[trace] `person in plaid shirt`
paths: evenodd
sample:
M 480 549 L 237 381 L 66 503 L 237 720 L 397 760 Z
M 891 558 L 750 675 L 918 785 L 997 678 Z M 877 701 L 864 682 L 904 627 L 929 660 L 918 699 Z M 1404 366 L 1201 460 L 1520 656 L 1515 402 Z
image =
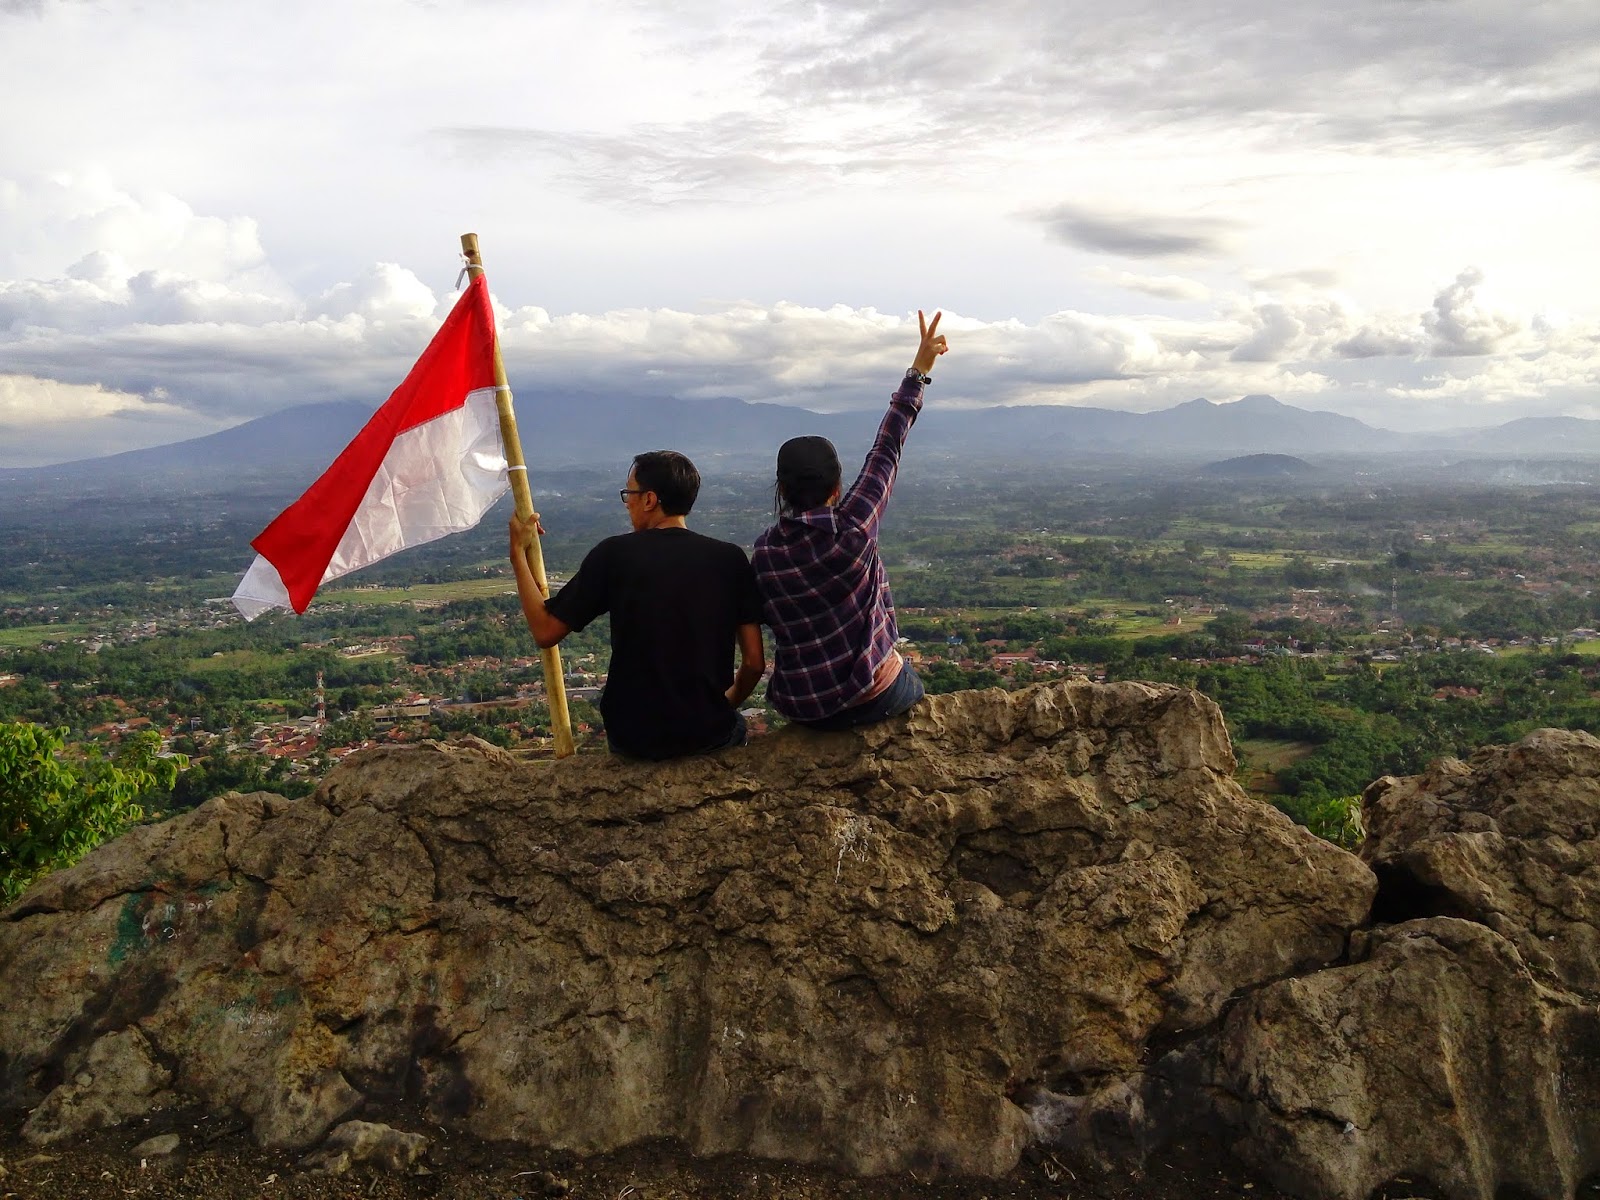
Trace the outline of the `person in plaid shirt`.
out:
M 893 487 L 904 440 L 922 406 L 922 394 L 935 360 L 947 351 L 946 338 L 937 332 L 942 312 L 929 321 L 918 311 L 920 342 L 913 364 L 895 393 L 856 481 L 844 492 L 839 460 L 833 444 L 823 437 L 800 437 L 785 442 L 778 452 L 775 491 L 779 520 L 757 537 L 752 558 L 766 623 L 772 628 L 776 648 L 774 668 L 766 693 L 775 708 L 791 721 L 820 729 L 848 729 L 904 713 L 925 694 L 920 678 L 894 647 L 898 633 L 889 585 L 878 550 L 879 526 Z

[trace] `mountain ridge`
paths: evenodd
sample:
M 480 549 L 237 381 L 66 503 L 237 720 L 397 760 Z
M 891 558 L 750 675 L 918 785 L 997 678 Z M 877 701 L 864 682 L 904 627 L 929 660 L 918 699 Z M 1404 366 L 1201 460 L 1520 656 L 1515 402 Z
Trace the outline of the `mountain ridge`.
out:
M 1013 405 L 964 410 L 925 406 L 911 439 L 918 452 L 952 460 L 1069 461 L 1078 456 L 1156 458 L 1193 465 L 1256 454 L 1387 456 L 1600 457 L 1600 421 L 1574 417 L 1527 417 L 1489 428 L 1409 434 L 1383 429 L 1334 412 L 1297 408 L 1262 393 L 1228 403 L 1199 398 L 1145 413 L 1066 405 Z M 764 467 L 782 441 L 804 433 L 833 438 L 848 460 L 869 443 L 880 416 L 876 411 L 831 413 L 724 398 L 703 400 L 649 399 L 588 393 L 527 396 L 519 411 L 521 437 L 527 457 L 556 466 L 616 464 L 643 450 L 667 445 L 707 462 Z M 321 473 L 373 412 L 353 400 L 295 406 L 198 438 L 65 463 L 0 469 L 0 479 L 17 485 L 167 477 L 201 486 L 207 482 L 290 473 L 309 478 Z

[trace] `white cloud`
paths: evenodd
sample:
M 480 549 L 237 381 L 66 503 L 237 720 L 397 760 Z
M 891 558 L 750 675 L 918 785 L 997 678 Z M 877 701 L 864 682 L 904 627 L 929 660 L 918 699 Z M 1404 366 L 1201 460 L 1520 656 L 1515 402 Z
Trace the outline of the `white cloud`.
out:
M 1117 270 L 1104 266 L 1096 266 L 1086 272 L 1086 277 L 1092 280 L 1161 299 L 1180 301 L 1204 301 L 1210 297 L 1210 289 L 1202 282 L 1172 274 L 1155 276 Z
M 1536 354 L 1498 356 L 1470 371 L 1461 369 L 1453 359 L 1416 383 L 1388 388 L 1389 395 L 1416 401 L 1454 401 L 1473 406 L 1504 409 L 1530 402 L 1529 411 L 1542 414 L 1570 403 L 1595 404 L 1600 398 L 1600 325 L 1594 325 L 1582 334 L 1546 344 Z
M 1068 309 L 1035 321 L 981 319 L 952 311 L 943 320 L 954 351 L 941 367 L 938 401 L 958 405 L 1062 402 L 1148 409 L 1203 395 L 1221 399 L 1261 391 L 1285 397 L 1338 394 L 1350 387 L 1349 365 L 1367 358 L 1402 361 L 1404 381 L 1381 375 L 1390 396 L 1420 401 L 1469 396 L 1486 405 L 1535 399 L 1540 387 L 1574 389 L 1594 379 L 1600 343 L 1582 319 L 1519 321 L 1480 303 L 1481 273 L 1467 268 L 1422 313 L 1364 312 L 1342 294 L 1318 291 L 1302 278 L 1279 294 L 1216 295 L 1210 314 L 1108 316 Z M 207 427 L 297 403 L 337 399 L 380 400 L 398 383 L 453 301 L 398 264 L 378 263 L 307 301 L 283 301 L 150 269 L 126 278 L 127 263 L 107 251 L 81 257 L 71 277 L 0 284 L 0 313 L 10 317 L 0 353 L 31 379 L 9 422 L 25 441 L 28 413 L 41 425 L 46 387 L 76 398 L 51 408 L 86 422 L 136 411 Z M 505 357 L 519 392 L 554 393 L 600 390 L 685 397 L 728 396 L 829 410 L 875 407 L 915 341 L 914 316 L 858 307 L 739 303 L 692 310 L 662 307 L 556 314 L 541 306 L 508 307 L 498 298 Z M 1452 352 L 1430 367 L 1428 354 L 1442 345 Z M 1484 361 L 1471 369 L 1461 365 L 1469 349 Z
M 834 406 L 875 405 L 906 351 L 909 314 L 919 305 L 948 304 L 953 345 L 935 400 L 971 404 L 1035 400 L 1139 406 L 1263 391 L 1356 412 L 1383 403 L 1423 418 L 1448 402 L 1489 415 L 1592 403 L 1600 248 L 1600 7 L 1588 2 L 1284 5 L 1261 0 L 1131 0 L 1111 12 L 1082 0 L 1000 0 L 979 19 L 955 0 L 779 0 L 757 7 L 720 0 L 553 0 L 549 3 L 279 0 L 135 7 L 42 0 L 0 0 L 0 101 L 21 118 L 0 129 L 0 370 L 167 405 L 201 429 L 296 402 L 386 396 L 448 304 L 459 231 L 481 231 L 519 389 L 600 387 Z M 22 426 L 10 426 L 7 453 L 57 454 Z M 462 28 L 494 31 L 463 44 Z
M 1324 267 L 1275 272 L 1247 271 L 1243 273 L 1245 280 L 1256 290 L 1274 293 L 1303 291 L 1307 290 L 1324 291 L 1336 287 L 1340 282 L 1340 272 Z
M 186 203 L 163 192 L 137 197 L 114 186 L 101 172 L 0 179 L 0 303 L 0 328 L 51 330 L 74 333 L 110 330 L 132 324 L 179 324 L 208 321 L 258 323 L 293 315 L 293 295 L 268 266 L 255 222 L 247 218 L 224 219 L 199 215 Z
M 367 269 L 354 282 L 338 284 L 326 290 L 309 305 L 308 315 L 336 318 L 358 316 L 374 321 L 423 320 L 434 317 L 439 303 L 433 292 L 410 271 L 394 263 L 378 263 Z
M 194 414 L 157 396 L 148 397 L 118 391 L 93 384 L 81 385 L 23 375 L 0 374 L 0 467 L 29 466 L 44 462 L 94 457 L 146 445 L 158 444 L 210 431 L 211 426 L 196 422 Z
M 0 428 L 27 430 L 44 425 L 65 425 L 133 412 L 149 415 L 178 415 L 183 411 L 175 406 L 128 393 L 111 390 L 98 385 L 78 385 L 27 376 L 0 375 Z
M 137 194 L 118 188 L 101 170 L 0 179 L 0 225 L 9 235 L 0 242 L 0 279 L 63 273 L 80 278 L 104 278 L 108 272 L 123 279 L 153 269 L 210 281 L 238 279 L 265 268 L 266 256 L 254 219 L 201 216 L 176 196 L 158 190 Z

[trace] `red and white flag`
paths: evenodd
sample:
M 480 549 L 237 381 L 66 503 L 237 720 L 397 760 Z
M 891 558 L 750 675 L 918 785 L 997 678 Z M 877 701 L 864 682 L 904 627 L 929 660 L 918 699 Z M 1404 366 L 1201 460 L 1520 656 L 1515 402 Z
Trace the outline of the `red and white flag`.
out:
M 477 275 L 406 378 L 320 478 L 251 543 L 259 554 L 231 597 L 246 620 L 277 606 L 303 613 L 320 585 L 395 553 L 473 527 L 509 486 L 495 397 L 493 316 L 485 276 Z

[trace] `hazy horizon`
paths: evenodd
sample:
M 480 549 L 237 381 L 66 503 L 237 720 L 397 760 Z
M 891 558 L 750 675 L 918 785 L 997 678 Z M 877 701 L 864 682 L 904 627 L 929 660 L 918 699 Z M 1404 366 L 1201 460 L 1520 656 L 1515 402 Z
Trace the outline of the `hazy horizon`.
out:
M 22 470 L 76 465 L 139 450 L 157 451 L 172 448 L 244 427 L 274 417 L 286 416 L 300 409 L 309 410 L 323 408 L 350 409 L 369 414 L 376 407 L 359 401 L 331 400 L 290 407 L 257 417 L 250 417 L 223 428 L 148 446 L 123 448 L 100 455 L 85 455 L 32 464 Z M 1182 460 L 1197 457 L 1218 460 L 1232 458 L 1291 455 L 1314 460 L 1329 458 L 1339 460 L 1362 452 L 1345 447 L 1292 449 L 1273 444 L 1273 448 L 1253 448 L 1254 443 L 1218 442 L 1197 443 L 1192 446 L 1193 453 L 1179 454 Z M 1262 400 L 1298 412 L 1338 417 L 1342 414 L 1290 405 L 1269 396 L 1254 395 L 1229 401 L 1215 401 L 1202 397 L 1176 403 L 1165 407 L 1126 415 L 1155 415 L 1197 404 L 1207 404 L 1220 411 L 1245 401 Z M 1147 457 L 1154 461 L 1165 461 L 1173 456 L 1173 448 L 1165 443 L 1149 450 L 1128 444 L 1114 450 L 1092 441 L 1078 448 L 1080 452 L 1092 458 L 1111 457 Z M 1469 435 L 1502 427 L 1509 422 L 1497 422 L 1493 425 L 1446 428 L 1418 432 L 1408 435 L 1362 422 L 1372 432 L 1379 435 L 1391 434 L 1404 438 L 1452 437 Z M 861 428 L 857 432 L 863 437 L 869 436 L 873 414 L 859 410 L 831 413 L 803 408 L 799 410 L 821 418 L 855 417 Z M 1411 442 L 1395 446 L 1389 453 L 1400 456 L 1429 456 L 1439 448 Z M 1010 452 L 1023 453 L 1022 446 L 1006 442 L 1003 435 L 996 434 L 995 443 L 976 446 L 979 452 L 992 455 L 1010 446 Z M 344 446 L 342 437 L 318 444 L 316 452 L 309 455 L 313 459 L 323 452 L 330 461 Z M 947 411 L 972 412 L 978 413 L 1030 407 L 1024 404 L 987 406 L 976 405 Z M 940 430 L 935 439 L 935 454 L 944 455 L 951 451 L 949 430 Z M 681 431 L 680 438 L 696 442 L 704 441 L 703 429 L 686 427 Z M 916 449 L 922 447 L 929 429 L 926 409 L 922 420 L 918 423 L 923 435 L 913 435 Z M 1506 454 L 1511 457 L 1525 457 L 1528 452 L 1526 446 L 1508 448 Z M 793 406 L 756 404 L 751 407 L 793 411 Z M 1562 457 L 1563 446 L 1553 444 L 1547 449 L 1556 457 Z M 750 449 L 749 453 L 757 459 L 768 452 L 764 449 Z M 1053 405 L 1046 408 L 1090 408 L 1082 405 Z M 1127 410 L 1096 409 L 1100 413 L 1123 413 Z M 745 403 L 733 397 L 719 397 L 719 401 Z M 0 465 L 0 471 L 11 472 L 20 468 Z M 1578 418 L 1596 421 L 1596 433 L 1600 436 L 1600 421 L 1593 418 Z M 1267 433 L 1265 442 L 1272 443 L 1275 433 Z M 1476 447 L 1476 454 L 1482 458 L 1484 448 Z M 671 434 L 666 434 L 666 443 L 673 440 Z M 353 433 L 356 426 L 352 425 L 346 437 Z M 570 460 L 562 459 L 563 466 L 570 465 Z M 686 405 L 692 406 L 698 402 L 687 400 Z M 531 400 L 536 404 L 541 397 L 535 396 Z M 702 401 L 710 406 L 713 400 Z M 839 431 L 829 430 L 836 437 Z M 1218 436 L 1225 436 L 1219 429 Z M 731 453 L 725 449 L 719 453 Z

